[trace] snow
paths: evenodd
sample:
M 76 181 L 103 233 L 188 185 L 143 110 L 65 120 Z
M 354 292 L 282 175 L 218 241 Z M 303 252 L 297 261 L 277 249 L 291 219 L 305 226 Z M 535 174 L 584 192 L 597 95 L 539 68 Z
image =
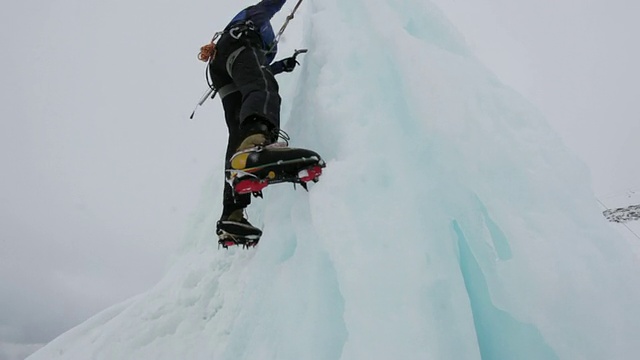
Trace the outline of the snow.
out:
M 311 186 L 309 193 L 283 184 L 266 189 L 265 199 L 255 201 L 249 211 L 250 219 L 266 233 L 256 250 L 218 249 L 213 232 L 219 211 L 222 176 L 210 179 L 183 246 L 164 279 L 148 292 L 105 310 L 47 345 L 28 359 L 603 359 L 635 359 L 640 352 L 636 338 L 640 330 L 640 265 L 630 246 L 604 219 L 590 186 L 587 168 L 565 147 L 532 104 L 502 84 L 469 51 L 460 35 L 431 2 L 409 0 L 390 2 L 379 0 L 306 0 L 304 45 L 310 48 L 295 81 L 282 81 L 283 93 L 293 101 L 283 109 L 284 129 L 292 136 L 292 146 L 310 147 L 323 155 L 328 164 L 319 183 Z

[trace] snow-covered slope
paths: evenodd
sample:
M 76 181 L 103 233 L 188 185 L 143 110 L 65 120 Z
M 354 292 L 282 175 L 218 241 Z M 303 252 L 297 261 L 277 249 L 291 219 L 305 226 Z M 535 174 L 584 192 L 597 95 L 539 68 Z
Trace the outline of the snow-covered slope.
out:
M 305 43 L 311 50 L 304 61 L 290 114 L 284 128 L 293 138 L 292 145 L 313 148 L 323 155 L 329 164 L 321 180 L 306 193 L 281 184 L 268 189 L 264 200 L 255 202 L 250 211 L 251 221 L 264 227 L 265 236 L 257 249 L 218 251 L 213 231 L 219 212 L 221 178 L 213 178 L 187 237 L 188 241 L 165 278 L 151 291 L 104 311 L 49 344 L 28 359 L 566 359 L 633 359 L 640 355 L 639 265 L 625 242 L 606 223 L 591 192 L 585 167 L 568 152 L 534 107 L 504 85 L 475 60 L 453 28 L 428 1 L 421 0 L 306 0 Z

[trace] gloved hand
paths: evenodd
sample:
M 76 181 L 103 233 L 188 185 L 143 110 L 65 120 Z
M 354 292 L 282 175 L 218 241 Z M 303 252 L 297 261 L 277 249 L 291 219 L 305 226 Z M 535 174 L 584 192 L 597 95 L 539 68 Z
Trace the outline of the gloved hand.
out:
M 283 66 L 283 71 L 288 72 L 292 72 L 296 66 L 296 65 L 300 65 L 299 64 L 295 58 L 296 57 L 289 57 L 291 58 L 286 58 L 282 60 L 281 59 Z

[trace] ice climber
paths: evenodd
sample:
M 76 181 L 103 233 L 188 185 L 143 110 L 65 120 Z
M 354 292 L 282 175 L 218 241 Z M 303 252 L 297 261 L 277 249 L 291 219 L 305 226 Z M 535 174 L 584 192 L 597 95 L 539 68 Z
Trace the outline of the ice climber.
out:
M 226 155 L 226 179 L 224 187 L 223 210 L 216 231 L 224 247 L 228 238 L 239 244 L 257 243 L 263 233 L 245 218 L 244 211 L 251 201 L 251 193 L 238 194 L 234 190 L 230 177 L 240 176 L 266 163 L 282 159 L 292 159 L 299 155 L 298 150 L 286 147 L 271 149 L 268 145 L 276 142 L 280 131 L 280 113 L 281 101 L 278 84 L 274 76 L 280 73 L 293 71 L 297 63 L 295 56 L 274 62 L 277 49 L 276 38 L 270 20 L 285 4 L 286 0 L 264 0 L 239 12 L 225 28 L 217 43 L 204 46 L 201 50 L 200 59 L 209 62 L 209 72 L 213 87 L 217 90 L 222 102 L 229 134 Z

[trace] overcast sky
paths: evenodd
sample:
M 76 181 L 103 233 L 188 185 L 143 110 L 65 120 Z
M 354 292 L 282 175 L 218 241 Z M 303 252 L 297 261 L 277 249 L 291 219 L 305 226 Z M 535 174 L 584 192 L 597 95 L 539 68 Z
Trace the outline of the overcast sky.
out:
M 201 190 L 220 163 L 227 136 L 218 99 L 201 108 L 195 122 L 186 119 L 205 88 L 203 65 L 196 60 L 197 49 L 236 12 L 253 1 L 162 1 L 9 0 L 0 16 L 1 65 L 0 188 L 0 342 L 44 343 L 100 310 L 149 288 L 162 276 L 170 254 L 180 245 L 190 212 L 196 209 Z M 640 191 L 639 142 L 640 116 L 636 102 L 640 80 L 640 43 L 634 38 L 640 31 L 637 21 L 640 5 L 630 0 L 595 1 L 591 0 L 478 0 L 472 1 L 436 0 L 481 60 L 505 82 L 536 103 L 567 143 L 592 169 L 594 192 L 605 201 L 635 190 Z M 283 55 L 298 44 L 301 19 L 295 19 L 288 31 L 297 33 L 285 38 Z M 278 29 L 284 13 L 273 23 Z M 293 0 L 284 7 L 291 10 Z

